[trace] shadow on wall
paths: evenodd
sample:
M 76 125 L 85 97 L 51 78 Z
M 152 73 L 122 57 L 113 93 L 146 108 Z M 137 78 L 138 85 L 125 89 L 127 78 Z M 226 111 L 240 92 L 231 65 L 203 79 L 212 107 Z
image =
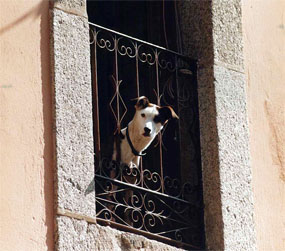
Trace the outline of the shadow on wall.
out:
M 54 147 L 52 125 L 53 125 L 52 104 L 51 66 L 50 59 L 50 38 L 51 30 L 50 28 L 49 1 L 42 0 L 38 7 L 38 12 L 40 16 L 40 32 L 41 38 L 40 42 L 41 64 L 42 92 L 43 113 L 44 133 L 44 144 L 45 142 L 44 151 L 44 190 L 45 202 L 46 218 L 45 223 L 47 228 L 46 239 L 46 244 L 49 250 L 54 250 L 54 190 L 54 186 L 53 182 L 54 176 L 53 174 L 54 170 Z
M 25 14 L 17 19 L 13 22 L 0 29 L 0 36 L 6 32 L 12 29 L 17 25 L 21 23 L 26 19 L 30 17 L 33 17 L 33 21 L 37 19 L 38 17 L 42 16 L 45 11 L 49 12 L 47 8 L 46 10 L 46 6 L 49 6 L 49 2 L 44 0 L 42 0 L 42 1 L 31 9 Z
M 198 92 L 200 132 L 203 186 L 204 216 L 206 239 L 206 247 L 211 250 L 224 250 L 224 239 L 221 194 L 221 186 L 219 164 L 217 120 L 216 119 L 217 115 L 215 99 L 214 58 L 213 32 L 212 1 L 208 0 L 200 1 L 180 1 L 178 6 L 180 23 L 180 29 L 183 47 L 183 53 L 191 57 L 199 60 L 198 67 Z
M 53 156 L 52 119 L 51 75 L 50 72 L 50 52 L 49 47 L 50 34 L 49 7 L 50 1 L 42 0 L 22 16 L 11 23 L 0 29 L 0 36 L 17 26 L 29 18 L 33 21 L 40 18 L 40 51 L 41 65 L 42 97 L 43 126 L 44 130 L 43 132 L 44 144 L 44 192 L 45 214 L 46 240 L 46 245 L 48 250 L 54 250 L 54 242 L 53 238 L 54 230 L 54 204 L 53 181 L 53 168 L 54 170 Z

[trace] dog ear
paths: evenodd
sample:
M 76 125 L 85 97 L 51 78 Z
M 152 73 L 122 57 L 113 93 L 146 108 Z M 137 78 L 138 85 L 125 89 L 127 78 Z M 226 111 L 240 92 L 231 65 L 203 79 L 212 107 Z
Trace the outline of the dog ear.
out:
M 149 104 L 150 103 L 147 97 L 143 96 L 139 97 L 132 100 L 136 101 L 135 108 L 138 109 L 142 109 L 146 108 Z
M 172 107 L 168 106 L 163 106 L 165 107 L 160 107 L 159 110 L 158 108 L 159 114 L 164 122 L 168 121 L 166 120 L 175 119 L 179 119 L 178 115 L 175 112 Z

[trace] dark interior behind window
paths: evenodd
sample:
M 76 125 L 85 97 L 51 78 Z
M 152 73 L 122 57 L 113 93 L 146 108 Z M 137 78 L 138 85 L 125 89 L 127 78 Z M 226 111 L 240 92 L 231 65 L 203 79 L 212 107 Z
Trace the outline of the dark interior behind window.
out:
M 176 36 L 176 32 L 175 9 L 176 11 L 175 1 L 87 1 L 88 9 L 89 21 L 134 37 L 153 43 L 172 50 L 177 51 Z

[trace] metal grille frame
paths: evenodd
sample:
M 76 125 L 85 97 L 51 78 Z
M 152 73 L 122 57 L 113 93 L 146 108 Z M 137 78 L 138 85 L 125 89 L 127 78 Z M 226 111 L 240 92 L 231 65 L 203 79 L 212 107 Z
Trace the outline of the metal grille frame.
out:
M 192 109 L 190 125 L 197 124 L 198 119 L 197 86 L 193 86 L 193 93 L 189 93 L 178 80 L 180 74 L 191 76 L 192 82 L 196 84 L 196 77 L 197 61 L 189 58 L 181 54 L 164 48 L 126 35 L 89 22 L 90 28 L 90 35 L 93 93 L 93 112 L 94 122 L 95 156 L 96 163 L 95 172 L 96 216 L 97 222 L 104 225 L 110 225 L 123 230 L 140 234 L 173 245 L 193 250 L 200 250 L 204 248 L 203 202 L 201 173 L 199 174 L 200 178 L 197 184 L 186 182 L 182 183 L 179 179 L 164 175 L 163 156 L 164 148 L 163 137 L 164 131 L 159 133 L 156 146 L 159 150 L 159 166 L 156 171 L 150 170 L 142 164 L 138 167 L 134 166 L 130 167 L 123 163 L 105 158 L 101 155 L 99 106 L 98 101 L 99 94 L 98 87 L 98 61 L 97 54 L 100 49 L 112 54 L 114 61 L 114 70 L 110 80 L 114 88 L 114 92 L 109 101 L 109 109 L 113 116 L 116 126 L 113 133 L 117 133 L 121 130 L 122 122 L 128 111 L 126 103 L 120 92 L 120 86 L 123 80 L 119 77 L 119 57 L 127 57 L 134 61 L 136 96 L 140 96 L 140 65 L 144 64 L 154 69 L 155 75 L 155 82 L 153 86 L 157 104 L 169 104 L 165 97 L 171 100 L 179 114 L 183 114 L 183 109 Z M 193 140 L 193 158 L 198 159 L 198 168 L 201 172 L 199 136 L 199 127 L 196 126 L 192 136 Z M 162 71 L 168 72 L 170 76 L 168 80 L 161 81 Z M 189 99 L 193 99 L 196 107 L 189 108 Z

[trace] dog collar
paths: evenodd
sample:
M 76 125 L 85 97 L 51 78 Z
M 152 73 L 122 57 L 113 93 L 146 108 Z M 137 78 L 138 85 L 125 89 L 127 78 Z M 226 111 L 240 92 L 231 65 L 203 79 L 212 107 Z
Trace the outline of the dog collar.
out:
M 127 125 L 126 131 L 127 141 L 130 147 L 131 147 L 132 153 L 136 156 L 143 156 L 147 154 L 145 153 L 140 154 L 134 147 L 129 136 L 128 127 Z

